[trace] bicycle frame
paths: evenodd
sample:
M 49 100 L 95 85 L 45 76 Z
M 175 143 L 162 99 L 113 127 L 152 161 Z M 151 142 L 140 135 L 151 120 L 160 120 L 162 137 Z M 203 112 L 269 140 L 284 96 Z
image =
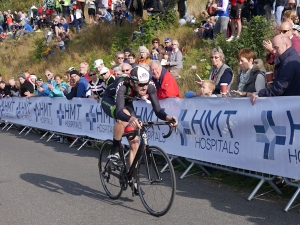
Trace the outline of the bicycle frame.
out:
M 149 150 L 148 137 L 145 128 L 143 128 L 138 131 L 138 136 L 141 137 L 141 142 L 138 149 L 132 164 L 126 174 L 128 180 L 131 181 L 133 173 L 136 168 L 138 161 L 141 157 L 144 152 L 145 154 L 145 162 L 146 164 L 148 160 L 146 152 Z M 160 181 L 161 178 L 158 169 L 156 165 L 154 165 L 156 174 Z M 148 165 L 147 166 L 148 178 L 150 181 L 149 169 Z M 150 158 L 154 156 L 152 154 L 151 152 Z M 124 157 L 122 157 L 124 161 L 124 165 L 125 165 L 125 161 Z M 125 134 L 125 136 L 130 136 L 126 134 Z M 152 160 L 153 162 L 155 161 L 153 160 Z

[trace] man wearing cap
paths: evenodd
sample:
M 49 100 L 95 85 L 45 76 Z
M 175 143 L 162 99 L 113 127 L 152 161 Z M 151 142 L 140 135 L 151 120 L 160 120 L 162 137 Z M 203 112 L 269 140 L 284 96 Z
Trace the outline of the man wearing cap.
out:
M 89 84 L 87 80 L 83 77 L 81 77 L 80 73 L 76 70 L 72 70 L 70 73 L 70 77 L 71 83 L 74 83 L 74 85 L 71 90 L 71 92 L 66 95 L 66 97 L 69 101 L 70 100 L 74 97 L 82 98 L 86 98 L 87 96 L 91 95 L 89 92 Z
M 102 59 L 98 59 L 94 61 L 94 68 L 98 70 L 99 71 L 105 66 L 103 60 Z
M 176 81 L 172 74 L 163 67 L 161 65 L 160 61 L 156 60 L 154 60 L 150 63 L 150 67 L 152 75 L 152 79 L 155 84 L 157 91 L 157 96 L 159 100 L 167 98 L 176 97 L 180 98 L 180 92 Z
M 165 44 L 165 49 L 167 54 L 170 55 L 173 49 L 172 46 L 171 39 L 169 38 L 165 38 L 165 42 L 164 40 Z
M 118 119 L 114 126 L 113 145 L 109 157 L 114 165 L 118 165 L 120 158 L 119 152 L 123 133 L 126 126 L 131 125 L 135 129 L 140 129 L 141 127 L 139 121 L 134 113 L 133 100 L 137 98 L 143 99 L 148 101 L 150 100 L 156 116 L 160 119 L 166 121 L 172 121 L 174 122 L 172 126 L 176 126 L 178 122 L 176 117 L 167 115 L 163 109 L 160 106 L 156 93 L 156 89 L 154 83 L 150 79 L 149 73 L 144 67 L 137 66 L 131 70 L 130 77 L 119 77 L 111 86 L 107 88 L 104 94 L 101 105 L 105 113 L 112 118 Z M 138 140 L 138 136 L 134 139 L 129 141 L 130 148 L 129 161 L 131 165 L 132 163 L 137 151 L 139 143 Z
M 107 67 L 103 67 L 100 71 L 100 75 L 102 78 L 104 82 L 104 85 L 103 85 L 105 89 L 111 85 L 114 81 L 115 80 L 114 76 L 111 75 L 110 71 Z
M 129 48 L 125 48 L 123 52 L 124 52 L 124 63 L 129 63 L 129 59 L 128 58 L 131 53 L 131 49 Z
M 101 79 L 99 79 L 96 72 L 92 70 L 89 71 L 89 75 L 91 79 L 92 80 L 88 83 L 90 84 L 91 96 L 88 97 L 93 98 L 97 99 L 102 98 L 105 90 L 104 85 L 104 81 Z

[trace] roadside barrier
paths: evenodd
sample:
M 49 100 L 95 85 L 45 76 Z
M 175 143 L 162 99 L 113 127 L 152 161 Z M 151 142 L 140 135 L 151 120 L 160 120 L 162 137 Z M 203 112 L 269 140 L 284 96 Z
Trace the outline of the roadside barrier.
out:
M 259 179 L 259 183 L 248 197 L 248 201 L 254 198 L 263 183 L 267 182 L 277 193 L 282 194 L 274 183 L 275 177 L 283 177 L 287 184 L 297 188 L 296 192 L 284 210 L 288 211 L 300 192 L 300 184 L 294 181 L 300 180 L 300 123 L 299 110 L 294 103 L 298 101 L 298 97 L 276 97 L 272 98 L 259 98 L 253 107 L 248 98 L 216 98 L 168 99 L 160 101 L 161 105 L 169 115 L 174 115 L 179 119 L 178 134 L 173 134 L 167 140 L 162 137 L 167 132 L 167 128 L 158 127 L 153 130 L 147 130 L 151 145 L 156 145 L 164 149 L 169 155 L 171 159 L 183 164 L 179 157 L 185 157 L 190 164 L 180 178 L 185 178 L 193 164 L 199 166 L 205 173 L 210 174 L 204 167 L 211 167 L 252 177 Z M 57 136 L 69 136 L 74 138 L 71 148 L 79 139 L 83 140 L 78 150 L 88 143 L 95 143 L 112 138 L 114 120 L 110 118 L 103 112 L 100 104 L 93 99 L 72 99 L 39 97 L 27 99 L 23 98 L 6 98 L 0 100 L 0 118 L 5 124 L 2 131 L 17 125 L 25 126 L 21 132 L 35 132 L 35 129 L 41 129 L 50 134 L 48 141 Z M 143 121 L 155 121 L 158 120 L 150 105 L 143 101 L 134 102 L 136 115 Z

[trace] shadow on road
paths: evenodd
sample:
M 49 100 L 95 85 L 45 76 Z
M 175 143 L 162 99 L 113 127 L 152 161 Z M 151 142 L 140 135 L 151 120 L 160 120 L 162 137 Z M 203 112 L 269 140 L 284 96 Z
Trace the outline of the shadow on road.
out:
M 80 184 L 80 183 L 60 178 L 49 176 L 43 174 L 29 173 L 25 173 L 20 175 L 21 179 L 36 186 L 36 187 L 45 189 L 52 192 L 59 194 L 63 194 L 65 193 L 76 196 L 85 196 L 94 199 L 99 200 L 112 205 L 117 205 L 143 213 L 147 213 L 145 211 L 134 208 L 129 207 L 126 202 L 132 202 L 133 199 L 125 197 L 121 197 L 117 200 L 111 200 L 105 193 Z

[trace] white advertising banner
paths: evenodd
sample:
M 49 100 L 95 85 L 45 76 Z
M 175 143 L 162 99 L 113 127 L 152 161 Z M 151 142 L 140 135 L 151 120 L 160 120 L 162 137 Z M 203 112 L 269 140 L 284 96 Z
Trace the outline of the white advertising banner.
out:
M 203 98 L 181 99 L 169 99 L 160 101 L 161 105 L 169 115 L 174 115 L 179 119 L 178 134 L 173 133 L 167 140 L 163 136 L 168 131 L 168 127 L 156 127 L 154 131 L 149 130 L 149 145 L 156 145 L 164 149 L 167 153 L 193 159 L 277 175 L 296 179 L 300 179 L 300 107 L 295 103 L 299 101 L 299 97 L 276 97 L 272 98 L 259 98 L 253 107 L 248 98 Z M 0 100 L 0 119 L 18 124 L 60 132 L 91 137 L 99 139 L 112 139 L 114 120 L 105 115 L 99 103 L 92 99 L 77 99 L 69 100 L 62 98 L 54 98 L 41 97 L 32 99 L 18 98 L 7 98 Z M 143 121 L 157 121 L 151 106 L 143 101 L 134 102 L 136 115 Z

